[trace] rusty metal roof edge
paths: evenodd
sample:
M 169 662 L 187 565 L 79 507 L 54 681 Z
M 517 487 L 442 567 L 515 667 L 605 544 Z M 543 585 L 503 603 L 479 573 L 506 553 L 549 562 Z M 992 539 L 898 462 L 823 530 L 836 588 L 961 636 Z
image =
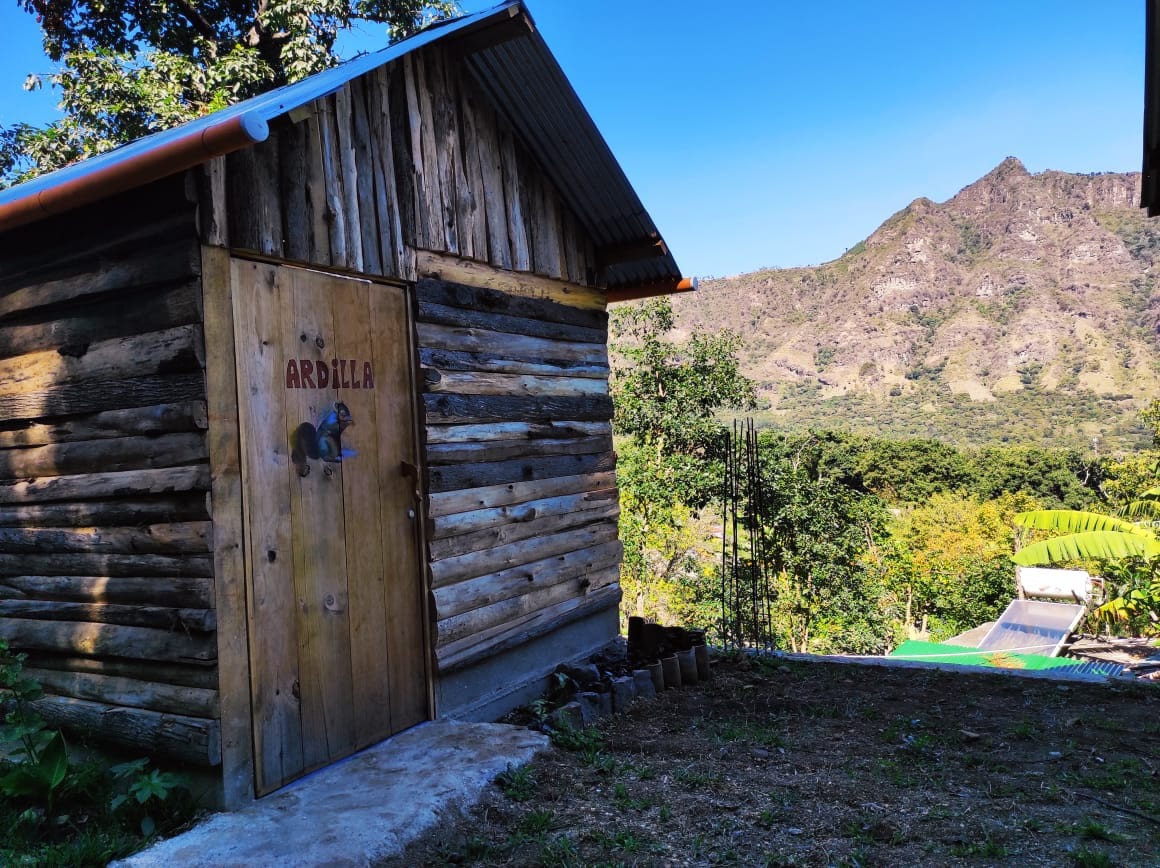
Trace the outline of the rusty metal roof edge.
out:
M 375 52 L 368 53 L 292 84 L 286 85 L 167 130 L 161 131 L 31 180 L 0 191 L 0 230 L 36 220 L 63 209 L 46 210 L 40 206 L 41 199 L 59 187 L 74 189 L 92 183 L 100 185 L 101 176 L 114 173 L 128 180 L 119 190 L 135 187 L 127 166 L 157 151 L 173 148 L 189 155 L 182 165 L 173 164 L 169 173 L 189 168 L 217 154 L 200 146 L 200 141 L 214 137 L 216 131 L 228 125 L 243 134 L 231 150 L 265 140 L 268 136 L 271 121 L 319 98 L 334 92 L 353 79 L 430 44 L 483 23 L 511 16 L 514 10 L 530 18 L 522 0 L 507 0 L 496 7 L 432 26 L 411 37 Z M 138 184 L 156 180 L 155 176 L 141 179 Z
M 638 243 L 643 236 L 664 240 L 607 142 L 538 30 L 534 29 L 522 47 L 500 45 L 474 56 L 469 66 L 486 92 L 507 116 L 593 237 L 610 244 Z M 682 275 L 671 251 L 663 256 L 626 262 L 608 269 L 608 287 L 625 289 L 666 279 L 680 280 Z M 585 132 L 586 146 L 581 148 L 563 129 L 572 123 Z M 526 76 L 517 76 L 515 66 L 543 64 Z M 550 100 L 535 98 L 545 86 L 560 97 Z M 533 109 L 539 121 L 531 124 L 518 109 Z M 600 179 L 607 187 L 597 190 L 587 187 Z M 609 209 L 611 203 L 619 203 L 622 207 Z M 578 213 L 588 204 L 588 213 Z M 574 172 L 565 171 L 570 164 Z
M 507 0 L 493 8 L 434 25 L 408 39 L 173 128 L 140 139 L 0 192 L 0 231 L 45 218 L 193 167 L 208 159 L 267 139 L 272 121 L 337 90 L 351 80 L 430 44 L 520 14 L 531 24 L 521 50 L 500 51 L 491 57 L 523 58 L 528 67 L 537 66 L 534 83 L 553 93 L 538 100 L 524 93 L 520 109 L 541 114 L 539 118 L 508 117 L 570 204 L 591 235 L 610 245 L 638 243 L 645 234 L 663 239 L 619 162 L 538 30 L 522 0 Z M 682 278 L 674 257 L 667 250 L 663 256 L 620 263 L 607 269 L 608 287 L 623 290 Z M 509 112 L 518 107 L 510 102 L 512 87 L 527 86 L 518 69 L 508 69 L 505 82 L 494 82 L 484 89 Z M 491 53 L 482 48 L 473 60 L 494 76 L 498 70 L 484 58 Z M 578 143 L 570 140 L 578 127 L 588 147 L 577 150 Z M 583 186 L 598 181 L 608 186 L 583 192 Z

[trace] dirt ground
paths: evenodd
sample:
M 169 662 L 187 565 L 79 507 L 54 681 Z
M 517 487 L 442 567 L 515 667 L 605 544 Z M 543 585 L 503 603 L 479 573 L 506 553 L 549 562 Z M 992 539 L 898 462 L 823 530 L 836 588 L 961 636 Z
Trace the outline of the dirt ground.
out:
M 473 812 L 414 845 L 396 865 L 826 865 L 871 866 L 1024 864 L 1029 865 L 1160 866 L 1160 686 L 1069 684 L 1013 677 L 745 659 L 716 661 L 712 681 L 643 701 L 589 731 L 557 738 L 557 745 L 525 767 L 505 773 Z

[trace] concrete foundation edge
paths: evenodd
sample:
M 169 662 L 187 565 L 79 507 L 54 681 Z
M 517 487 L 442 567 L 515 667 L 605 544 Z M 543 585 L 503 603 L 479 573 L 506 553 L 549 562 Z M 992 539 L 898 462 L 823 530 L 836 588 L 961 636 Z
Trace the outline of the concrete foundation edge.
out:
M 476 721 L 492 721 L 544 694 L 549 687 L 549 677 L 558 665 L 583 659 L 605 648 L 619 636 L 619 611 L 617 606 L 612 606 L 472 666 L 440 677 L 436 684 L 436 719 Z

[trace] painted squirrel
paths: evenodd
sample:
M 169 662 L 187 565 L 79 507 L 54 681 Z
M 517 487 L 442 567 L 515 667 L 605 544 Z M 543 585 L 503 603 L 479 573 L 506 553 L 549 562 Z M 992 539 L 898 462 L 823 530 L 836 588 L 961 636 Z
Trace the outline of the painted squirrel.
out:
M 301 477 L 309 473 L 308 459 L 318 459 L 330 463 L 338 463 L 356 454 L 351 450 L 342 448 L 341 441 L 342 433 L 354 423 L 349 409 L 344 402 L 335 402 L 330 410 L 320 418 L 316 425 L 305 421 L 295 430 L 292 441 L 291 459 Z

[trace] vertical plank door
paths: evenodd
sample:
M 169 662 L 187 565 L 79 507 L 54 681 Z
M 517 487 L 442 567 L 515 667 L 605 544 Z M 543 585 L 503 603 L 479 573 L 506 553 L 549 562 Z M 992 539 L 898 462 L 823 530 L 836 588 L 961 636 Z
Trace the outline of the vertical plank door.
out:
M 402 469 L 415 463 L 413 400 L 406 300 L 402 289 L 284 266 L 233 259 L 232 274 L 242 450 L 249 629 L 254 725 L 256 791 L 262 795 L 305 773 L 417 723 L 427 717 L 426 662 L 414 513 L 414 481 Z

